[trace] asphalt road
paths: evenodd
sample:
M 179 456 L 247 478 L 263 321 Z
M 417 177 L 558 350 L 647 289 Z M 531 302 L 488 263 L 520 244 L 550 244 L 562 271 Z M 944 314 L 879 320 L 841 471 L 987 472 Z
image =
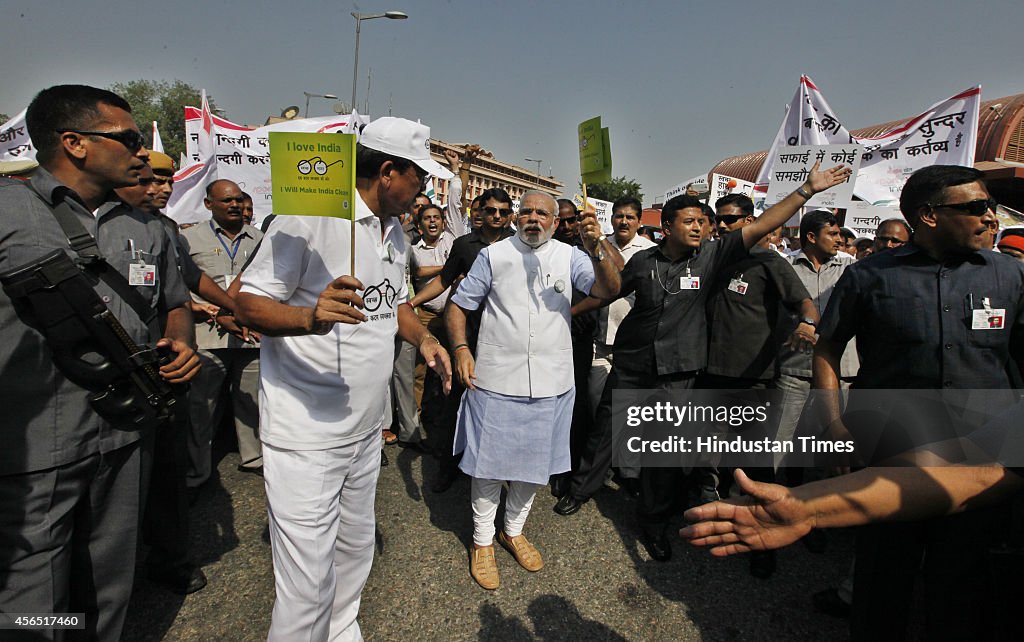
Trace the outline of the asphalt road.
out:
M 779 552 L 778 571 L 767 581 L 750 577 L 745 557 L 721 560 L 677 542 L 670 562 L 652 561 L 637 541 L 633 518 L 635 502 L 624 492 L 606 488 L 576 515 L 561 518 L 552 511 L 555 500 L 545 488 L 538 494 L 525 532 L 545 557 L 545 568 L 534 574 L 521 569 L 504 549 L 495 547 L 502 586 L 494 592 L 480 589 L 469 575 L 466 548 L 472 538 L 468 479 L 460 479 L 448 492 L 438 495 L 427 490 L 438 468 L 434 459 L 394 447 L 386 448 L 392 464 L 381 471 L 376 506 L 378 533 L 375 563 L 363 595 L 360 622 L 366 640 L 846 640 L 846 622 L 812 612 L 810 595 L 835 584 L 847 571 L 853 551 L 850 533 L 830 533 L 828 552 L 817 556 L 798 544 Z M 236 472 L 237 453 L 226 454 L 191 513 L 193 556 L 202 565 L 210 583 L 205 589 L 183 599 L 138 576 L 125 632 L 125 640 L 265 640 L 274 597 L 272 560 L 268 539 L 262 478 Z

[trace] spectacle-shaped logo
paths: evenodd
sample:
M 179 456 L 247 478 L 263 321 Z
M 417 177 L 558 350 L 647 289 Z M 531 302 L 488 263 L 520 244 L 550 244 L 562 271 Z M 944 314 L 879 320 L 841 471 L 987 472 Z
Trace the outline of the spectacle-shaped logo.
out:
M 300 161 L 296 166 L 301 175 L 307 175 L 313 172 L 321 176 L 325 175 L 330 167 L 336 164 L 341 163 L 344 167 L 344 160 L 340 159 L 329 164 L 325 162 L 320 156 Z

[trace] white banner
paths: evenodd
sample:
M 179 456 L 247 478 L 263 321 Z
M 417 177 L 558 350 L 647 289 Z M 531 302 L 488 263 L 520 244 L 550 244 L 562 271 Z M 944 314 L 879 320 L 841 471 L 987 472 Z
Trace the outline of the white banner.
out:
M 35 159 L 36 152 L 31 142 L 27 129 L 25 118 L 27 109 L 24 109 L 7 122 L 0 126 L 0 160 L 7 161 L 30 159 Z
M 819 145 L 850 144 L 853 139 L 846 128 L 841 124 L 822 94 L 808 76 L 802 74 L 798 89 L 787 108 L 783 121 L 769 150 L 768 155 L 755 182 L 757 191 L 765 191 L 772 175 L 772 160 L 777 158 L 781 148 L 800 145 Z
M 606 235 L 610 235 L 614 232 L 611 222 L 612 207 L 613 203 L 608 201 L 588 197 L 587 202 L 595 208 L 596 212 L 596 217 L 601 226 L 602 233 Z M 573 201 L 581 211 L 583 208 L 583 200 L 582 196 L 578 194 L 574 194 Z
M 858 238 L 863 237 L 874 238 L 877 227 L 881 222 L 892 219 L 905 220 L 898 208 L 887 206 L 878 206 L 862 201 L 853 201 L 848 206 L 845 218 L 845 227 L 854 232 Z
M 749 196 L 753 193 L 754 183 L 732 177 L 714 173 L 711 180 L 708 204 L 713 207 L 718 199 L 731 194 L 743 194 Z
M 978 126 L 981 90 L 980 85 L 934 105 L 902 126 L 882 136 L 856 139 L 866 150 L 853 192 L 865 201 L 878 205 L 898 203 L 904 183 L 914 171 L 929 165 L 957 165 L 973 167 Z
M 241 189 L 252 196 L 254 201 L 254 224 L 258 227 L 264 217 L 272 212 L 270 165 L 268 134 L 272 131 L 328 133 L 344 132 L 351 122 L 356 122 L 360 127 L 370 122 L 368 117 L 356 114 L 354 121 L 351 115 L 334 115 L 325 117 L 289 120 L 257 128 L 250 128 L 213 116 L 212 120 L 215 155 L 218 165 L 217 176 L 238 183 Z M 192 162 L 199 162 L 200 156 L 199 146 L 201 123 L 201 110 L 191 107 L 185 107 L 186 157 Z M 179 223 L 187 221 L 172 215 Z
M 700 175 L 678 184 L 667 190 L 663 197 L 661 202 L 664 203 L 674 197 L 685 193 L 688 187 L 697 194 L 704 194 L 709 190 L 707 174 Z
M 770 179 L 765 202 L 769 206 L 778 203 L 806 182 L 812 168 L 816 162 L 820 162 L 820 169 L 826 169 L 841 164 L 851 168 L 853 173 L 845 182 L 816 194 L 804 205 L 808 208 L 846 208 L 851 201 L 854 185 L 852 180 L 861 164 L 863 148 L 856 144 L 839 145 L 801 146 L 786 146 L 779 148 L 775 157 L 772 161 L 773 170 Z

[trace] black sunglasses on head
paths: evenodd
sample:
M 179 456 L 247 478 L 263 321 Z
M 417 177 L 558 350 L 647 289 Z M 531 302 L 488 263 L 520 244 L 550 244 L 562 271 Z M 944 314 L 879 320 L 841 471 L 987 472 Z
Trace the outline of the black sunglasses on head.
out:
M 973 216 L 982 216 L 991 210 L 995 213 L 998 203 L 993 197 L 986 199 L 979 199 L 963 203 L 928 204 L 930 208 L 934 209 L 943 208 L 955 209 Z
M 139 151 L 144 145 L 144 139 L 141 133 L 136 130 L 125 130 L 109 132 L 71 129 L 57 129 L 56 132 L 61 134 L 68 133 L 75 133 L 81 135 L 97 136 L 116 141 L 122 144 L 133 153 Z
M 480 208 L 480 209 L 484 214 L 489 215 L 494 215 L 495 213 L 499 213 L 501 217 L 505 217 L 511 215 L 513 209 L 509 208 L 498 208 L 491 206 Z

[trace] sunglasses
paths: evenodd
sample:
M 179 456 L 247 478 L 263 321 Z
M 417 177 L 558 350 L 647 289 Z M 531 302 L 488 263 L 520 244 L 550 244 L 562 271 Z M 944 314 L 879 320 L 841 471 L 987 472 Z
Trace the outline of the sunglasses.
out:
M 578 222 L 581 216 L 577 215 L 576 216 L 564 217 L 559 219 L 559 224 L 565 224 Z
M 519 215 L 522 217 L 528 216 L 532 214 L 537 213 L 538 215 L 546 217 L 552 214 L 546 210 L 539 208 L 520 208 Z M 564 220 L 569 220 L 567 219 L 561 219 Z
M 990 210 L 994 212 L 998 206 L 997 201 L 993 198 L 980 199 L 962 203 L 928 204 L 931 209 L 946 208 L 957 210 L 968 214 L 972 216 L 982 216 Z
M 491 206 L 479 208 L 486 215 L 490 216 L 498 213 L 502 217 L 506 217 L 512 214 L 512 208 L 498 208 Z
M 74 133 L 82 135 L 96 136 L 116 141 L 124 145 L 130 151 L 134 153 L 139 151 L 144 145 L 144 139 L 141 133 L 136 130 L 126 130 L 110 132 L 70 129 L 57 129 L 56 132 L 61 134 L 68 133 Z
M 727 225 L 731 225 L 738 221 L 747 217 L 747 214 L 738 214 L 734 215 L 718 215 L 715 217 L 715 221 L 723 223 Z

